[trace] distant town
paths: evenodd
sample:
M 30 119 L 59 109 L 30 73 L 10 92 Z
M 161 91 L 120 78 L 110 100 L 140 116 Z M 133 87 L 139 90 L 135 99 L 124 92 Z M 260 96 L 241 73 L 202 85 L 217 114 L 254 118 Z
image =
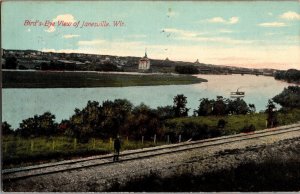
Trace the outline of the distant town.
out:
M 198 59 L 194 62 L 174 61 L 167 58 L 163 60 L 159 59 L 149 59 L 146 52 L 144 56 L 139 57 L 133 56 L 118 56 L 94 54 L 74 53 L 65 53 L 45 52 L 34 50 L 14 50 L 2 49 L 2 69 L 38 70 L 55 70 L 78 71 L 117 71 L 132 72 L 167 73 L 176 73 L 177 67 L 192 67 L 196 69 L 196 73 L 207 74 L 249 74 L 273 76 L 277 69 L 259 69 L 238 67 L 207 64 L 201 63 Z

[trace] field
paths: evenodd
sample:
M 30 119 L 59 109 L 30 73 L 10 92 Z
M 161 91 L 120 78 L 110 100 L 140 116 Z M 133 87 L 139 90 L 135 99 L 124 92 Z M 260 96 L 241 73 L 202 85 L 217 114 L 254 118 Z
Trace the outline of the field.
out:
M 240 115 L 217 116 L 203 116 L 195 117 L 177 118 L 168 120 L 167 123 L 172 126 L 174 126 L 174 130 L 176 131 L 176 128 L 182 126 L 186 123 L 203 124 L 207 125 L 209 129 L 216 128 L 219 120 L 223 118 L 226 122 L 225 127 L 221 130 L 223 130 L 225 135 L 240 133 L 242 129 L 246 126 L 254 125 L 256 130 L 261 130 L 266 128 L 266 123 L 267 115 L 264 113 L 254 113 L 256 114 Z M 300 109 L 295 109 L 284 113 L 279 111 L 278 115 L 278 119 L 279 125 L 286 125 L 300 121 Z
M 93 87 L 116 87 L 137 86 L 160 85 L 181 85 L 198 83 L 202 82 L 206 80 L 187 75 L 156 74 L 142 75 L 114 74 L 108 74 L 93 72 L 64 72 L 38 71 L 2 71 L 3 81 L 3 88 L 70 88 Z
M 43 163 L 47 161 L 58 161 L 67 159 L 83 157 L 95 155 L 101 155 L 111 153 L 113 152 L 113 139 L 104 140 L 95 138 L 91 138 L 88 143 L 80 143 L 76 138 L 60 137 L 52 137 L 24 138 L 12 136 L 7 136 L 2 138 L 2 145 L 3 167 L 6 168 L 18 166 L 26 166 L 32 164 Z M 128 150 L 150 147 L 163 144 L 166 142 L 162 142 L 144 141 L 142 144 L 142 141 L 134 141 L 128 140 L 125 138 L 121 139 L 122 145 L 121 151 Z

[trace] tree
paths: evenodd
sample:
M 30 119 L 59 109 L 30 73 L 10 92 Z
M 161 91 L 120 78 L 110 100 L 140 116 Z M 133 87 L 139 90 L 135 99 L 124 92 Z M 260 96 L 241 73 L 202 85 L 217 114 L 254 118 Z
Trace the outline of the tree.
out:
M 149 107 L 142 103 L 138 106 L 137 106 L 133 109 L 131 117 L 129 120 L 129 125 L 130 133 L 135 139 L 139 139 L 142 135 L 146 138 L 144 139 L 149 139 L 153 137 L 155 134 L 159 137 L 161 136 L 161 132 L 162 124 L 159 119 L 159 117 L 156 112 L 157 111 L 153 110 Z
M 9 124 L 5 121 L 2 123 L 2 128 L 1 126 L 2 130 L 2 135 L 4 136 L 13 134 L 15 132 L 11 129 L 11 125 Z
M 55 120 L 55 115 L 53 115 L 49 112 L 46 112 L 42 115 L 35 115 L 34 117 L 23 120 L 21 124 L 20 122 L 20 126 L 17 130 L 17 134 L 19 134 L 22 136 L 26 137 L 35 136 L 35 137 L 42 136 L 51 136 L 56 135 L 57 131 L 57 123 L 53 120 Z
M 180 74 L 198 74 L 199 72 L 198 68 L 192 65 L 179 65 L 175 66 L 175 71 Z
M 186 97 L 182 94 L 178 95 L 173 98 L 173 103 L 174 103 L 173 107 L 175 114 L 176 117 L 184 117 L 188 115 L 188 113 L 189 109 L 187 108 L 186 107 L 187 101 L 187 97 Z
M 167 119 L 174 118 L 175 116 L 175 112 L 172 106 L 164 106 L 160 107 L 157 107 L 156 112 L 160 119 L 164 120 Z
M 212 111 L 213 115 L 223 115 L 227 114 L 227 107 L 226 103 L 223 98 L 223 97 L 220 96 L 219 98 L 218 96 L 216 101 L 214 101 L 213 105 L 213 109 Z
M 256 108 L 254 104 L 249 104 L 249 112 L 251 113 L 255 113 L 256 112 Z
M 277 120 L 276 107 L 273 101 L 271 99 L 270 101 L 269 99 L 268 104 L 266 108 L 267 108 L 265 112 L 267 113 L 267 128 L 271 128 L 277 125 Z
M 284 88 L 284 90 L 279 94 L 274 97 L 273 98 L 274 102 L 275 102 L 281 105 L 282 107 L 287 108 L 299 108 L 300 106 L 300 87 L 298 86 L 288 86 L 288 88 Z
M 16 69 L 18 64 L 17 58 L 14 56 L 10 56 L 6 58 L 5 64 L 5 68 L 8 69 Z
M 243 99 L 238 98 L 234 100 L 229 100 L 228 103 L 228 112 L 232 114 L 247 114 L 249 112 L 249 108 L 247 104 Z
M 210 100 L 207 98 L 203 98 L 199 100 L 200 102 L 200 104 L 197 111 L 196 109 L 195 111 L 198 115 L 199 116 L 206 116 L 211 115 L 213 110 L 214 100 Z

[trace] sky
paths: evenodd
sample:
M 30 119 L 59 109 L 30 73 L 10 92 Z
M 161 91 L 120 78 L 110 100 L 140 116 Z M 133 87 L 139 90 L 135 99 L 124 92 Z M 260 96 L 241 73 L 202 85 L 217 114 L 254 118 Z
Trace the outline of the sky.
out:
M 149 59 L 165 59 L 195 62 L 197 59 L 201 62 L 210 64 L 235 66 L 255 68 L 265 68 L 286 69 L 293 68 L 300 69 L 300 3 L 296 1 L 278 1 L 274 2 L 268 1 L 232 1 L 228 2 L 188 1 L 127 1 L 123 2 L 117 1 L 91 1 L 87 2 L 77 1 L 46 1 L 18 2 L 7 1 L 2 3 L 2 49 L 31 49 L 44 51 L 85 53 L 127 56 L 143 56 L 146 49 Z M 81 27 L 85 22 L 94 23 L 106 22 L 111 25 L 107 27 Z M 70 22 L 71 26 L 67 27 L 57 26 L 60 21 Z M 114 21 L 123 21 L 123 26 L 113 26 Z M 55 26 L 45 26 L 46 20 L 53 22 Z M 35 21 L 42 22 L 41 26 L 33 25 Z

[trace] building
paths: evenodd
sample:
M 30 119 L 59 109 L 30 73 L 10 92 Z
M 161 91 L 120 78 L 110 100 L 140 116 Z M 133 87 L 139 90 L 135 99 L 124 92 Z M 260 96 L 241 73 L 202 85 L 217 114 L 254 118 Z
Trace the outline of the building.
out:
M 150 61 L 147 56 L 147 54 L 145 51 L 145 56 L 139 60 L 139 64 L 138 69 L 141 70 L 149 70 L 150 68 Z

